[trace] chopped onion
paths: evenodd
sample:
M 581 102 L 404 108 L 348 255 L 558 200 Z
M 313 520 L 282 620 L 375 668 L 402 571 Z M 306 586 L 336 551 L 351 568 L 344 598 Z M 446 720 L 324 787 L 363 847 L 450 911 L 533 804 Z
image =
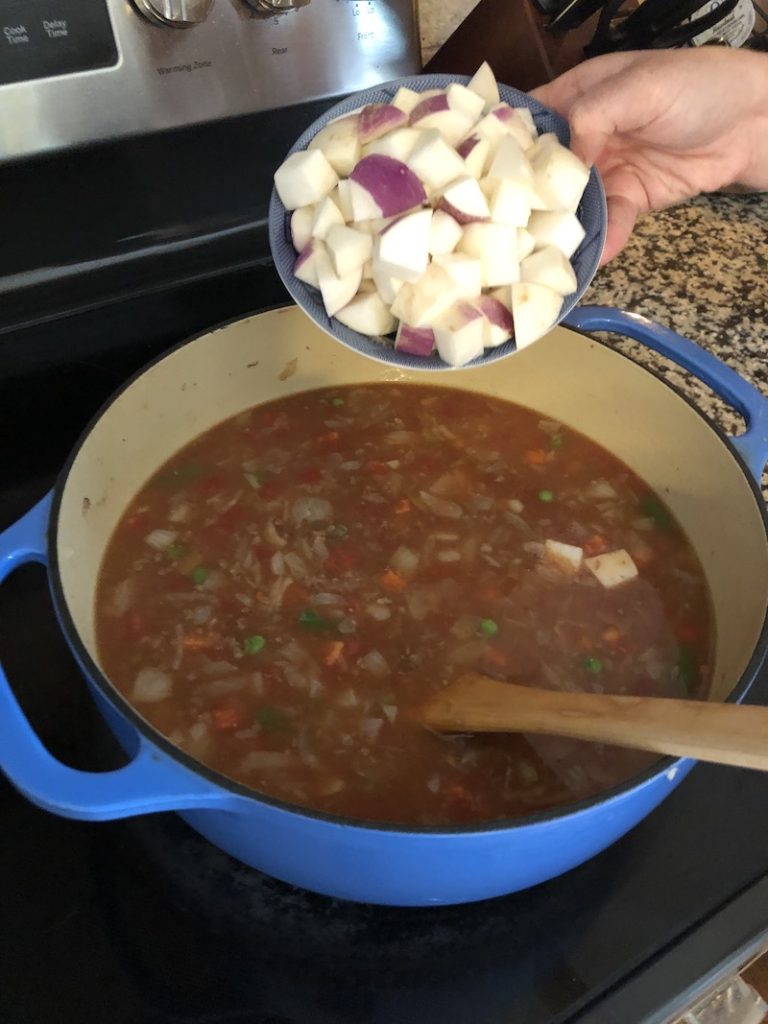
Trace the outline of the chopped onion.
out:
M 355 620 L 346 616 L 338 622 L 337 628 L 339 632 L 344 635 L 347 635 L 355 633 L 357 629 L 357 624 Z
M 521 513 L 524 509 L 524 503 L 517 499 L 509 499 L 507 502 L 507 506 L 513 513 L 517 514 Z
M 437 516 L 454 519 L 462 517 L 463 513 L 461 507 L 455 502 L 435 496 L 426 491 L 420 491 L 419 496 L 424 505 Z
M 341 707 L 354 707 L 358 705 L 358 699 L 354 690 L 348 689 L 340 694 L 336 701 Z
M 156 668 L 147 667 L 140 670 L 135 678 L 132 690 L 132 699 L 137 702 L 148 703 L 155 703 L 166 699 L 171 695 L 173 683 L 169 674 Z
M 345 599 L 342 595 L 332 593 L 322 592 L 311 596 L 310 601 L 312 605 L 323 606 L 339 604 L 343 604 Z
M 426 788 L 431 792 L 435 794 L 439 791 L 440 787 L 440 779 L 439 775 L 435 774 L 428 779 L 426 784 Z
M 213 610 L 210 605 L 202 605 L 192 609 L 190 616 L 190 621 L 193 625 L 198 626 L 204 625 L 210 620 Z
M 546 433 L 552 436 L 560 432 L 562 424 L 554 420 L 542 419 L 538 421 L 538 427 Z
M 285 563 L 289 571 L 295 580 L 305 581 L 309 575 L 307 567 L 303 560 L 295 553 L 292 552 L 285 555 Z
M 176 531 L 164 529 L 155 529 L 145 537 L 145 541 L 149 546 L 158 551 L 164 551 L 174 543 L 178 535 Z
M 312 550 L 323 563 L 329 558 L 329 553 L 327 545 L 323 536 L 318 533 L 315 536 L 312 542 Z
M 171 509 L 168 516 L 169 521 L 176 523 L 182 523 L 187 521 L 190 515 L 191 509 L 188 503 L 184 502 Z
M 220 589 L 227 584 L 228 579 L 225 573 L 217 569 L 213 569 L 208 575 L 204 582 L 200 585 L 201 590 L 214 592 Z
M 437 560 L 444 563 L 453 563 L 461 560 L 461 554 L 454 549 L 443 549 L 437 553 Z
M 354 471 L 360 468 L 361 464 L 359 461 L 350 460 L 352 461 L 346 461 L 341 464 L 341 469 L 348 471 Z
M 368 615 L 376 621 L 387 621 L 391 616 L 391 609 L 385 605 L 374 603 L 367 606 L 366 611 Z
M 375 742 L 384 723 L 384 719 L 380 718 L 364 718 L 361 722 L 361 732 L 368 742 Z
M 406 430 L 400 430 L 391 432 L 386 436 L 385 440 L 390 443 L 395 444 L 410 444 L 415 440 L 416 436 L 414 433 Z
M 494 504 L 493 499 L 486 495 L 477 494 L 472 497 L 471 501 L 474 507 L 480 511 L 487 511 L 493 508 Z
M 613 486 L 606 480 L 601 478 L 590 483 L 585 492 L 586 496 L 592 499 L 616 499 L 618 496 Z
M 388 674 L 390 670 L 386 661 L 380 652 L 374 649 L 370 651 L 359 660 L 358 664 L 367 671 L 371 672 L 375 676 L 382 677 Z
M 330 502 L 326 499 L 313 496 L 298 498 L 291 507 L 291 516 L 295 524 L 299 525 L 305 522 L 313 523 L 330 520 L 332 516 L 332 507 Z
M 410 578 L 417 572 L 419 565 L 419 555 L 406 546 L 401 546 L 397 548 L 389 562 L 390 567 L 397 573 L 406 578 Z
M 119 618 L 128 611 L 136 595 L 137 581 L 136 577 L 128 577 L 115 587 L 108 605 L 109 613 Z
M 203 721 L 198 721 L 189 728 L 188 733 L 189 738 L 195 741 L 199 741 L 208 735 L 209 727 L 207 723 Z
M 224 660 L 206 660 L 203 664 L 201 670 L 204 675 L 220 675 L 239 671 L 234 664 Z
M 393 724 L 397 718 L 398 712 L 398 706 L 391 704 L 382 704 L 382 709 L 384 714 L 390 723 Z
M 287 752 L 258 750 L 249 752 L 240 763 L 239 770 L 245 773 L 288 767 L 293 761 L 293 755 Z
M 315 678 L 311 679 L 309 689 L 309 694 L 310 698 L 315 698 L 321 694 L 324 690 L 324 687 L 321 681 Z
M 264 530 L 264 538 L 267 543 L 274 548 L 279 549 L 286 547 L 287 541 L 278 534 L 274 523 L 272 520 L 268 520 Z
M 284 556 L 281 551 L 277 551 L 271 556 L 270 564 L 273 574 L 279 576 L 283 574 L 285 566 Z

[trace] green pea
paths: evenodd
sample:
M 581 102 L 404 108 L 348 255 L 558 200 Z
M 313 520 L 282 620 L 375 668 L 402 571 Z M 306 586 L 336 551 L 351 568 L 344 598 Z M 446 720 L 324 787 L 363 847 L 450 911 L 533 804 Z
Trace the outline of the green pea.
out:
M 345 403 L 344 399 L 339 397 L 334 397 L 332 400 L 332 405 L 338 407 L 343 406 Z
M 191 575 L 194 583 L 200 585 L 205 582 L 209 575 L 209 571 L 202 566 L 198 566 L 193 571 Z
M 538 495 L 539 500 L 544 503 L 551 503 L 554 499 L 554 495 L 553 491 L 545 489 L 540 491 Z
M 266 641 L 264 637 L 260 635 L 251 635 L 243 642 L 243 649 L 246 654 L 253 655 L 259 653 L 266 645 Z
M 256 722 L 268 731 L 276 731 L 286 727 L 288 720 L 285 714 L 277 708 L 266 705 L 257 710 L 255 717 Z
M 588 656 L 583 661 L 583 668 L 588 672 L 592 674 L 597 675 L 603 671 L 603 664 L 599 658 L 592 656 Z
M 498 631 L 498 625 L 493 619 L 488 618 L 480 620 L 479 631 L 486 636 L 494 636 Z
M 556 434 L 551 437 L 550 444 L 553 449 L 560 449 L 563 444 L 563 438 L 561 434 Z
M 312 609 L 303 609 L 298 616 L 298 623 L 305 628 L 309 629 L 320 630 L 327 628 L 332 624 Z

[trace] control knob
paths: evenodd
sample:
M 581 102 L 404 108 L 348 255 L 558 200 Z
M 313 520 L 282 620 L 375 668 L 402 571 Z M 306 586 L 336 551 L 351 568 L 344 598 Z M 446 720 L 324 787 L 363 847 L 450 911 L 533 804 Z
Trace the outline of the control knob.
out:
M 276 15 L 303 7 L 309 4 L 310 0 L 246 0 L 249 6 L 261 14 L 265 14 Z
M 212 7 L 214 0 L 134 0 L 137 9 L 149 20 L 157 24 L 179 28 L 190 28 L 205 21 Z

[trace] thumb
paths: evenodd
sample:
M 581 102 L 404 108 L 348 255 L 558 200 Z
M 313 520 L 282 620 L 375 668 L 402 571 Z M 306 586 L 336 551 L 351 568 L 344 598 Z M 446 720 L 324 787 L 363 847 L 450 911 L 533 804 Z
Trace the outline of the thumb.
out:
M 605 246 L 600 261 L 600 266 L 604 266 L 618 254 L 625 246 L 631 235 L 639 213 L 637 206 L 625 195 L 615 194 L 607 197 L 607 206 L 608 220 Z

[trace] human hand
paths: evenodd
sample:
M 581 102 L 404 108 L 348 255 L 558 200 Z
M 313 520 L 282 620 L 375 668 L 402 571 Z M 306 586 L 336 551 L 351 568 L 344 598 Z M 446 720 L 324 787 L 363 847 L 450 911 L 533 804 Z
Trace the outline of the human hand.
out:
M 645 51 L 610 54 L 586 61 L 532 93 L 537 99 L 569 120 L 572 134 L 571 148 L 589 165 L 596 165 L 603 179 L 608 203 L 608 230 L 602 265 L 614 257 L 627 242 L 639 215 L 736 182 L 755 188 L 768 188 L 768 58 L 764 54 L 719 47 L 705 47 L 700 49 Z

